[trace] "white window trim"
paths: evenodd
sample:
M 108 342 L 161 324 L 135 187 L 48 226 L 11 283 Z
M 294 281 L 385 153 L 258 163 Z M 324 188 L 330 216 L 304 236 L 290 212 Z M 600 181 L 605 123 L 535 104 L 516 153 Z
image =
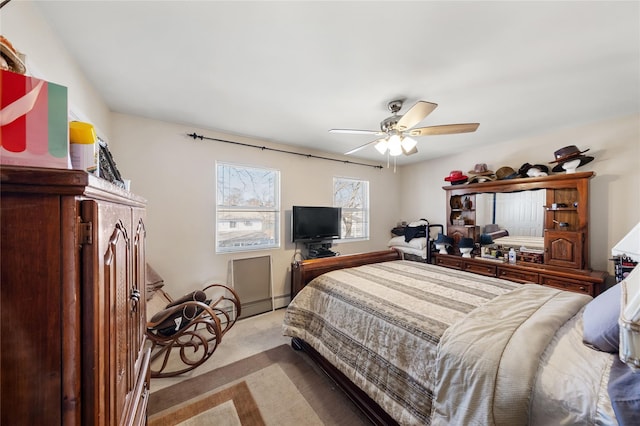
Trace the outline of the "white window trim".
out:
M 223 161 L 216 161 L 215 168 L 215 216 L 214 220 L 215 232 L 215 252 L 220 254 L 229 253 L 236 253 L 279 249 L 282 243 L 281 228 L 282 215 L 281 200 L 281 174 L 280 170 L 267 167 L 234 163 Z M 273 209 L 253 209 L 255 211 L 275 212 L 274 224 L 275 223 L 274 237 L 276 240 L 274 244 L 262 245 L 250 245 L 234 247 L 219 247 L 219 223 L 218 216 L 220 211 L 251 211 L 252 209 L 247 207 L 230 207 L 219 210 L 218 195 L 218 189 L 219 175 L 218 177 L 219 166 L 224 166 L 248 169 L 255 169 L 273 172 L 276 174 L 277 182 L 274 195 L 275 199 Z M 246 223 L 243 219 L 235 223 Z
M 366 207 L 362 209 L 357 209 L 346 207 L 346 209 L 361 210 L 365 213 L 365 235 L 360 237 L 345 238 L 341 238 L 335 242 L 338 243 L 345 243 L 366 241 L 370 241 L 370 184 L 368 180 L 356 178 L 339 176 L 334 176 L 332 189 L 333 207 L 342 207 L 344 212 L 345 207 L 343 206 L 336 205 L 335 194 L 336 184 L 338 180 L 353 181 L 361 182 L 366 184 Z

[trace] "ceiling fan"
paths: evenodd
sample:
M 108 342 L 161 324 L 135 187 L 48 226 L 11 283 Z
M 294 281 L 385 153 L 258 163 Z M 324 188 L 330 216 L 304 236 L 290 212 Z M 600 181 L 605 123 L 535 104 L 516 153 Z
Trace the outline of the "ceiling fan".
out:
M 422 136 L 452 134 L 474 132 L 478 127 L 480 123 L 468 123 L 441 125 L 413 128 L 436 108 L 437 104 L 420 100 L 415 104 L 403 115 L 398 114 L 403 105 L 403 100 L 394 100 L 388 103 L 388 109 L 394 114 L 380 122 L 380 131 L 370 130 L 344 129 L 329 129 L 330 133 L 367 134 L 379 136 L 379 138 L 346 152 L 345 155 L 352 154 L 370 145 L 374 145 L 377 150 L 382 154 L 388 153 L 389 156 L 409 155 L 417 153 L 417 143 L 413 137 Z

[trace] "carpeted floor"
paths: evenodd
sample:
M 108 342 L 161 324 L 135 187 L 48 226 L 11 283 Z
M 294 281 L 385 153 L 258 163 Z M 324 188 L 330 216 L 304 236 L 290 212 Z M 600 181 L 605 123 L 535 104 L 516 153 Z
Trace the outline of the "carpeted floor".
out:
M 309 360 L 303 352 L 293 350 L 290 345 L 282 345 L 159 390 L 151 394 L 148 411 L 150 426 L 183 424 L 188 425 L 254 426 L 265 425 L 369 425 L 370 423 L 333 382 Z

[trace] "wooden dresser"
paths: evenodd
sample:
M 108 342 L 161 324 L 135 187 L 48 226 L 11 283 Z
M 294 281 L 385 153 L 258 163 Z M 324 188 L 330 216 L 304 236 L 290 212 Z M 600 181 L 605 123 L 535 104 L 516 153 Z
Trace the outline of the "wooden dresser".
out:
M 442 266 L 489 276 L 495 276 L 520 283 L 529 282 L 596 296 L 604 290 L 607 273 L 603 271 L 595 271 L 590 268 L 589 257 L 589 181 L 595 176 L 593 172 L 580 172 L 569 174 L 565 173 L 548 176 L 520 178 L 461 185 L 452 185 L 443 187 L 447 195 L 447 234 L 454 239 L 454 249 L 452 254 L 435 254 L 435 263 Z M 477 206 L 477 202 L 479 194 L 517 193 L 544 190 L 544 205 L 537 206 L 543 218 L 541 233 L 544 237 L 544 259 L 540 264 L 524 261 L 513 264 L 492 261 L 478 256 L 477 249 L 473 258 L 464 258 L 458 255 L 457 244 L 462 237 L 470 237 L 479 244 L 479 225 L 485 225 L 477 222 L 477 209 L 486 210 Z M 495 217 L 496 202 L 494 197 L 493 208 L 493 217 Z M 475 229 L 474 233 L 464 230 Z
M 453 255 L 434 254 L 435 264 L 444 267 L 466 271 L 482 275 L 496 277 L 520 283 L 534 283 L 570 291 L 587 294 L 593 297 L 597 296 L 602 290 L 607 273 L 602 271 L 578 270 L 526 263 L 511 264 L 497 260 L 493 261 L 479 257 L 469 258 Z
M 145 200 L 82 171 L 1 166 L 0 171 L 1 244 L 0 319 L 0 425 L 62 424 L 69 425 L 146 425 L 146 411 L 149 389 L 149 353 L 145 346 Z

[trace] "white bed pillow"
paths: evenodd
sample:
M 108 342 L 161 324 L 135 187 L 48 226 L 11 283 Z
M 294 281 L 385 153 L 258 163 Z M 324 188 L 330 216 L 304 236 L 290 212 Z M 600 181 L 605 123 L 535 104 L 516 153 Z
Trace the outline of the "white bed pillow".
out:
M 427 244 L 427 240 L 425 237 L 413 238 L 407 243 L 404 236 L 400 236 L 396 237 L 392 237 L 387 246 L 392 247 L 407 247 L 416 249 L 421 250 L 425 248 Z

